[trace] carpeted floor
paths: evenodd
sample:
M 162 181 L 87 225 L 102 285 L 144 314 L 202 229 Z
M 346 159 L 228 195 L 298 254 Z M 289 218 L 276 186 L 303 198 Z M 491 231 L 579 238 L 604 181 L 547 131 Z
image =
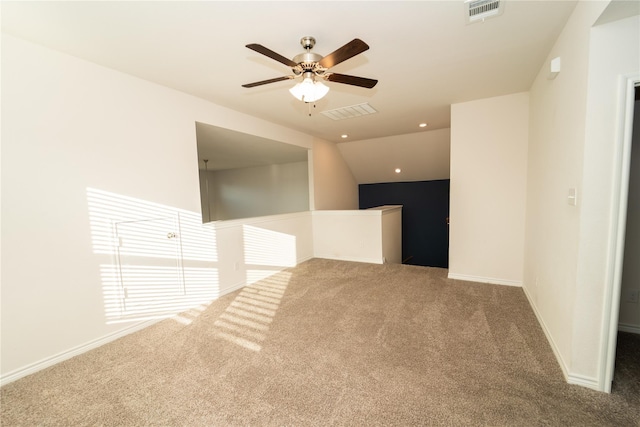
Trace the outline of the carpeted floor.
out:
M 618 335 L 616 353 L 616 363 L 614 373 L 614 379 L 612 387 L 612 394 L 615 396 L 621 396 L 632 406 L 640 408 L 640 335 L 626 332 L 619 332 Z M 640 425 L 640 416 L 638 420 L 638 425 Z
M 617 380 L 611 396 L 567 384 L 521 288 L 447 280 L 446 270 L 402 265 L 376 265 L 313 259 L 204 306 L 155 325 L 1 388 L 1 426 L 221 426 L 440 425 L 463 426 L 638 426 L 640 419 L 637 384 Z

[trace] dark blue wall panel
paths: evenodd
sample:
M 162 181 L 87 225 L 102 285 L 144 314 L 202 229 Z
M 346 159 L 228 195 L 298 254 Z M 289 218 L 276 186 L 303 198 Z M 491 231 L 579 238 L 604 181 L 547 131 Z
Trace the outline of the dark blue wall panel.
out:
M 359 208 L 364 209 L 384 205 L 403 205 L 402 216 L 403 231 L 402 236 L 403 259 L 408 264 L 448 268 L 448 226 L 446 220 L 449 216 L 449 200 L 450 180 L 435 180 L 431 181 L 367 184 L 359 184 Z

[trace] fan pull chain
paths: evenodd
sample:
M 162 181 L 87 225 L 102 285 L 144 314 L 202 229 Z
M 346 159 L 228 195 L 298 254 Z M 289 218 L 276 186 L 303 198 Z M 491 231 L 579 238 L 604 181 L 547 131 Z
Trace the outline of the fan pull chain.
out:
M 313 103 L 307 103 L 308 107 L 308 116 L 311 117 L 311 104 Z M 313 107 L 315 110 L 316 106 L 315 101 L 313 104 Z

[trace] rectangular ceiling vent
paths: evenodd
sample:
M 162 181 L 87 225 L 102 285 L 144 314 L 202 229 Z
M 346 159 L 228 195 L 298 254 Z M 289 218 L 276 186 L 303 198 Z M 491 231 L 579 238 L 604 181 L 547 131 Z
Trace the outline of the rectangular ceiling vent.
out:
M 499 16 L 503 13 L 504 9 L 505 0 L 466 0 L 465 4 L 467 24 L 468 23 L 483 21 L 488 18 Z
M 352 118 L 370 114 L 377 113 L 375 109 L 367 103 L 360 104 L 329 110 L 323 111 L 320 113 L 333 120 L 340 120 Z

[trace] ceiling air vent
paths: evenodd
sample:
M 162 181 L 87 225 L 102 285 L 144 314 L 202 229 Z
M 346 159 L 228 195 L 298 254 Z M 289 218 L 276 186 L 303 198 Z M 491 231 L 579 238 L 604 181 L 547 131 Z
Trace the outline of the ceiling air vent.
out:
M 360 104 L 344 107 L 331 110 L 325 110 L 320 113 L 333 120 L 340 120 L 352 118 L 370 114 L 377 113 L 377 111 L 372 106 L 367 103 Z
M 485 19 L 498 16 L 503 13 L 505 0 L 466 0 L 465 3 L 466 15 L 467 23 L 471 23 L 485 20 Z

